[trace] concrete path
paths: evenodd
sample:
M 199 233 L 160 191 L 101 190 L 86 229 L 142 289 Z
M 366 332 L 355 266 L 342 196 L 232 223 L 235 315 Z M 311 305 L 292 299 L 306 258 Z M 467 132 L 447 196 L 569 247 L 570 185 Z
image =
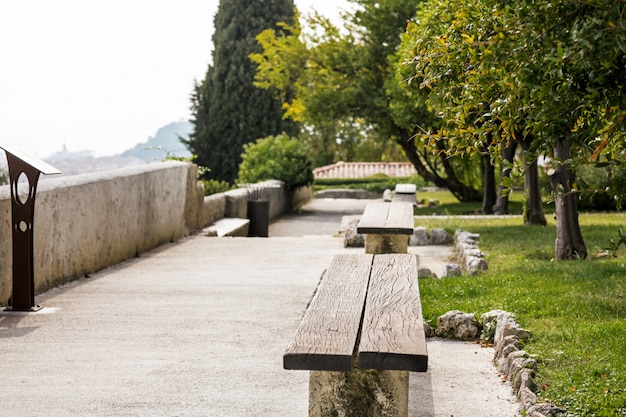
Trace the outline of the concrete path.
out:
M 65 416 L 307 416 L 308 375 L 307 371 L 286 371 L 282 369 L 282 355 L 325 268 L 334 254 L 361 250 L 343 248 L 342 240 L 325 235 L 306 237 L 236 238 L 213 238 L 195 236 L 170 244 L 137 258 L 38 296 L 36 301 L 46 307 L 38 313 L 1 313 L 0 321 L 0 416 L 46 417 Z M 410 416 L 516 416 L 517 408 L 510 387 L 502 382 L 491 364 L 492 350 L 468 343 L 429 340 L 430 371 L 424 374 L 413 374 L 411 378 Z

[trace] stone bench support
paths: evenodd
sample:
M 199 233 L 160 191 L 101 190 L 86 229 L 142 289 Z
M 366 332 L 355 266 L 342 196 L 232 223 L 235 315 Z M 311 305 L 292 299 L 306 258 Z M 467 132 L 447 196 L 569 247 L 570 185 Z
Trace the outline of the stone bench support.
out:
M 365 370 L 354 367 L 350 372 L 311 371 L 309 382 L 309 417 L 326 417 L 334 415 L 339 407 L 344 413 L 344 417 L 360 417 L 364 416 L 381 417 L 393 416 L 402 417 L 408 417 L 409 381 L 409 371 Z
M 352 417 L 408 417 L 408 371 L 425 372 L 428 366 L 428 360 L 418 284 L 416 256 L 406 254 L 352 255 L 335 255 L 322 281 L 284 356 L 284 369 L 310 370 L 309 397 L 309 417 L 335 416 Z

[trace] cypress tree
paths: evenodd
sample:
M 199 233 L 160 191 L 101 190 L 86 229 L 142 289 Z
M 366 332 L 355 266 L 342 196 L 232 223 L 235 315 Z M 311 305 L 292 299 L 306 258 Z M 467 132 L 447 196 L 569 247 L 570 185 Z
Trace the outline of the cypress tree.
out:
M 297 127 L 292 121 L 284 120 L 280 100 L 276 92 L 260 89 L 253 85 L 257 65 L 249 59 L 249 55 L 263 50 L 255 39 L 257 35 L 265 29 L 278 29 L 277 22 L 294 23 L 294 0 L 221 0 L 214 21 L 212 62 L 209 66 L 204 80 L 195 84 L 191 97 L 192 122 L 194 129 L 186 143 L 190 151 L 197 157 L 196 162 L 200 165 L 209 168 L 208 178 L 233 183 L 237 176 L 244 144 L 284 132 L 290 135 L 297 133 Z

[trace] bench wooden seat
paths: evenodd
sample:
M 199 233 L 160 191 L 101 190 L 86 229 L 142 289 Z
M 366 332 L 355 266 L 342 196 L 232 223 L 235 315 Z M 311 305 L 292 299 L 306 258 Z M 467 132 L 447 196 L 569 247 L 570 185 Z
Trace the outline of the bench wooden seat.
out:
M 404 203 L 374 202 L 367 205 L 361 218 L 357 226 L 357 233 L 361 234 L 365 234 L 365 247 L 366 253 L 407 253 L 409 235 L 413 235 L 414 227 L 414 222 L 413 205 L 409 203 Z
M 396 204 L 384 202 L 376 202 L 368 204 L 357 226 L 357 232 L 363 234 L 398 234 L 409 235 L 413 233 L 414 223 L 413 209 L 411 205 L 406 203 L 402 204 Z
M 357 354 L 359 367 L 365 369 L 381 369 L 425 372 L 427 368 L 427 354 L 417 276 L 417 261 L 415 255 L 383 254 L 379 255 L 365 254 L 342 254 L 334 257 L 292 341 L 284 354 L 284 369 L 340 371 L 352 370 L 353 355 Z
M 428 359 L 419 292 L 416 255 L 404 254 L 341 254 L 334 257 L 321 282 L 298 328 L 283 357 L 284 369 L 311 370 L 309 416 L 327 415 L 329 407 L 339 407 L 351 401 L 336 401 L 336 395 L 355 395 L 367 410 L 378 407 L 391 407 L 400 411 L 385 415 L 405 416 L 408 411 L 408 371 L 427 372 Z M 331 384 L 339 384 L 342 389 L 326 389 Z M 379 404 L 380 392 L 384 392 L 387 398 Z M 363 386 L 368 386 L 369 394 L 364 396 Z M 374 377 L 372 372 L 386 373 Z M 403 371 L 397 376 L 389 373 Z M 349 373 L 352 377 L 341 377 Z M 363 383 L 363 378 L 371 379 Z

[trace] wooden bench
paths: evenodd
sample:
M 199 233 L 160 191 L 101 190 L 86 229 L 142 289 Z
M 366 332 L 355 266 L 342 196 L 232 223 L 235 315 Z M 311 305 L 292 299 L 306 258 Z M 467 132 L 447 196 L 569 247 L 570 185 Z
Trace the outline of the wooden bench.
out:
M 309 416 L 408 416 L 408 371 L 425 372 L 429 367 L 419 293 L 416 256 L 404 254 L 343 254 L 334 256 L 283 358 L 284 369 L 310 370 Z
M 365 249 L 366 253 L 407 253 L 409 236 L 413 234 L 414 224 L 413 205 L 409 203 L 403 203 L 376 202 L 368 204 L 357 226 L 357 233 L 361 234 L 365 234 Z

